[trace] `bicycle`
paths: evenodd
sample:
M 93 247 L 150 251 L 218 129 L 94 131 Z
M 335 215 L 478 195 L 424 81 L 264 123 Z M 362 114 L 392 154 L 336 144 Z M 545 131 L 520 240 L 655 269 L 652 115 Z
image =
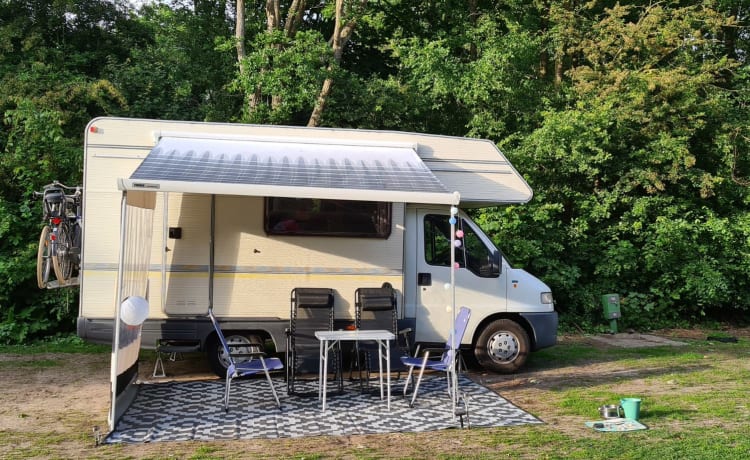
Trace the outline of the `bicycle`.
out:
M 57 181 L 43 187 L 43 192 L 34 192 L 35 196 L 42 198 L 43 204 L 45 225 L 41 232 L 37 257 L 37 281 L 40 289 L 65 286 L 72 280 L 74 274 L 79 270 L 80 262 L 82 202 L 82 187 L 78 186 L 72 187 L 67 186 Z M 52 270 L 55 274 L 58 283 L 54 286 L 49 279 Z M 74 192 L 66 195 L 66 191 Z

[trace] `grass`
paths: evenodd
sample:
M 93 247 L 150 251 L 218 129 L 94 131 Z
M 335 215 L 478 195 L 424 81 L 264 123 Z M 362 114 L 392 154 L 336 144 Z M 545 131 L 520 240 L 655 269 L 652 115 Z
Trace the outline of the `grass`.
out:
M 46 353 L 107 353 L 111 351 L 111 345 L 99 345 L 88 343 L 76 336 L 66 336 L 37 341 L 29 344 L 17 345 L 0 345 L 0 354 L 11 354 L 30 355 Z
M 90 435 L 80 435 L 81 430 L 66 432 L 64 420 L 55 432 L 31 435 L 10 430 L 0 431 L 0 458 L 9 453 L 8 458 L 60 458 L 55 446 L 65 442 L 80 444 L 80 454 L 76 458 L 156 459 L 179 458 L 202 460 L 226 458 L 287 458 L 300 459 L 349 458 L 364 459 L 393 457 L 443 459 L 509 458 L 536 459 L 703 459 L 729 460 L 750 458 L 750 400 L 748 390 L 750 374 L 750 341 L 742 338 L 737 344 L 692 340 L 684 347 L 627 348 L 597 348 L 577 341 L 563 342 L 555 347 L 533 354 L 526 372 L 512 378 L 520 382 L 499 392 L 543 420 L 546 424 L 504 428 L 456 430 L 428 433 L 401 433 L 365 436 L 216 442 L 155 443 L 150 445 L 92 447 Z M 598 419 L 597 406 L 617 402 L 622 396 L 636 396 L 642 399 L 641 421 L 650 429 L 625 433 L 600 433 L 583 427 L 583 421 Z M 18 351 L 0 346 L 0 353 L 36 353 L 40 350 L 79 353 L 109 352 L 108 347 L 95 347 L 73 344 L 71 351 L 60 345 L 45 344 Z M 32 366 L 56 366 L 55 361 L 44 357 Z M 82 419 L 69 421 L 76 426 L 85 425 L 85 416 L 70 414 Z M 559 377 L 571 369 L 571 376 Z

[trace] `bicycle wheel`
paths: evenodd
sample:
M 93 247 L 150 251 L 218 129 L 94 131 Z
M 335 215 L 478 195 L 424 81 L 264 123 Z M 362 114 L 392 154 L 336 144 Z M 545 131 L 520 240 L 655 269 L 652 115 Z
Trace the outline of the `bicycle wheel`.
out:
M 72 245 L 72 236 L 67 225 L 61 224 L 58 228 L 57 233 L 56 248 L 55 252 L 52 256 L 53 268 L 58 281 L 59 285 L 65 285 L 71 277 L 73 269 L 73 263 L 71 251 Z
M 52 260 L 51 259 L 51 241 L 49 237 L 50 231 L 50 226 L 45 226 L 42 231 L 40 236 L 37 260 L 37 276 L 38 286 L 41 290 L 46 288 L 49 280 L 49 276 L 51 269 Z

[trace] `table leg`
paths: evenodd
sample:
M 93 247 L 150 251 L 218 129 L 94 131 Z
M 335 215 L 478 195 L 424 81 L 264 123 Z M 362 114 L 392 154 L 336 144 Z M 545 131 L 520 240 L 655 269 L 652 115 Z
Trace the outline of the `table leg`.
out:
M 324 363 L 322 367 L 322 373 L 323 380 L 322 391 L 322 411 L 325 412 L 326 407 L 327 385 L 327 375 L 328 353 L 329 347 L 328 341 L 325 341 L 324 348 Z
M 386 345 L 386 359 L 387 375 L 386 373 L 387 379 L 387 407 L 390 412 L 391 387 L 391 380 L 390 357 L 390 341 L 385 341 Z
M 379 365 L 379 378 L 380 394 L 381 402 L 384 398 L 383 385 L 383 371 L 382 367 L 383 361 L 383 355 L 382 351 L 383 351 L 384 344 L 382 340 L 377 340 L 378 344 L 379 360 L 378 359 Z
M 319 346 L 319 370 L 318 393 L 318 398 L 321 402 L 323 391 L 322 393 L 323 371 L 323 367 L 324 361 L 323 363 L 324 349 L 324 341 L 320 339 Z

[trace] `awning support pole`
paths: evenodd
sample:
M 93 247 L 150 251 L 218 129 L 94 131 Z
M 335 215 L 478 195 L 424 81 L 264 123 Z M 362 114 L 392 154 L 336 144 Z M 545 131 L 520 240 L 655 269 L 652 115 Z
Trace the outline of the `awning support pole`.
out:
M 208 302 L 208 306 L 209 310 L 213 310 L 214 286 L 214 274 L 215 252 L 215 215 L 216 195 L 212 194 L 211 196 L 210 217 L 210 239 L 209 244 L 210 248 L 209 255 L 209 271 Z
M 456 344 L 455 330 L 456 320 L 456 294 L 455 285 L 456 263 L 455 255 L 456 247 L 456 225 L 458 217 L 458 208 L 455 206 L 450 206 L 450 243 L 451 247 L 450 252 L 451 257 L 450 262 L 450 284 L 451 300 L 452 326 L 450 336 L 450 344 L 453 361 L 451 364 L 452 372 L 449 376 L 451 380 L 452 414 L 454 421 L 456 416 L 456 409 L 458 401 L 457 354 L 457 347 L 460 347 L 460 343 Z

